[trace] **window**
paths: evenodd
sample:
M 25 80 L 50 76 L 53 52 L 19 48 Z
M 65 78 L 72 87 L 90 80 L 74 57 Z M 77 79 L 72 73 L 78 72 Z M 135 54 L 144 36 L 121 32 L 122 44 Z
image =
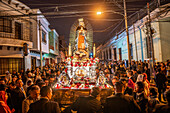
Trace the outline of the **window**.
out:
M 12 20 L 10 19 L 4 18 L 0 18 L 0 32 L 12 33 Z
M 116 48 L 113 49 L 114 53 L 114 60 L 117 60 L 117 57 Z
M 122 60 L 122 53 L 121 48 L 117 49 L 119 50 L 119 60 Z
M 112 52 L 110 47 L 109 50 L 109 58 L 112 59 Z
M 0 75 L 5 74 L 5 72 L 8 70 L 11 74 L 13 70 L 17 70 L 15 71 L 20 72 L 21 69 L 23 65 L 22 61 L 23 63 L 23 59 L 19 58 L 0 58 Z
M 58 45 L 56 40 L 55 45 L 55 49 L 58 50 Z
M 14 51 L 16 51 L 17 47 L 14 47 Z
M 42 32 L 42 42 L 46 43 L 46 33 L 43 29 Z
M 15 39 L 22 39 L 21 30 L 21 23 L 15 22 Z
M 128 45 L 130 46 L 130 51 L 131 59 L 133 59 L 133 51 L 132 44 Z
M 10 46 L 9 47 L 8 45 L 7 50 L 10 50 Z
M 59 40 L 59 48 L 62 48 L 62 45 L 61 47 L 62 43 L 62 40 Z

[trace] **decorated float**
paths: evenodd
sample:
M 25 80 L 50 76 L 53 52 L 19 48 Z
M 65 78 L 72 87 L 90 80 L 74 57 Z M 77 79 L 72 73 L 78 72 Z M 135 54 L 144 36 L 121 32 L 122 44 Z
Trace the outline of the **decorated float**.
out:
M 66 71 L 63 71 L 60 75 L 58 81 L 54 86 L 54 88 L 59 89 L 90 89 L 95 86 L 98 86 L 102 88 L 109 88 L 109 86 L 107 85 L 105 76 L 103 72 L 101 71 L 99 75 L 100 76 L 96 76 L 96 69 L 98 62 L 99 64 L 99 59 L 94 55 L 96 55 L 95 51 L 96 51 L 95 43 L 92 47 L 90 45 L 90 40 L 87 36 L 88 29 L 86 29 L 85 24 L 83 19 L 79 19 L 79 24 L 77 28 L 76 29 L 76 37 L 73 44 L 69 43 L 68 53 L 68 57 L 65 58 L 66 66 Z M 91 48 L 93 48 L 94 49 L 90 49 L 90 46 Z M 93 55 L 88 55 L 91 54 Z

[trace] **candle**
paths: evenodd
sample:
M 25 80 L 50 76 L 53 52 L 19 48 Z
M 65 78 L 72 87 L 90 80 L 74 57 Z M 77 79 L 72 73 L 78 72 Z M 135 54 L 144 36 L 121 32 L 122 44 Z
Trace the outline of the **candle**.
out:
M 95 57 L 95 48 L 96 50 L 95 45 L 94 43 L 93 50 L 93 57 Z

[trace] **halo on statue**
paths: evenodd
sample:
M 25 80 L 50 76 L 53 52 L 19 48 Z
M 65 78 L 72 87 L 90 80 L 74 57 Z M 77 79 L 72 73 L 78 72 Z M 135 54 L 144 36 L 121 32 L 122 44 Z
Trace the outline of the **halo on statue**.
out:
M 58 83 L 62 85 L 63 86 L 69 86 L 70 82 L 70 80 L 66 73 L 65 72 L 64 70 L 59 76 L 58 81 Z

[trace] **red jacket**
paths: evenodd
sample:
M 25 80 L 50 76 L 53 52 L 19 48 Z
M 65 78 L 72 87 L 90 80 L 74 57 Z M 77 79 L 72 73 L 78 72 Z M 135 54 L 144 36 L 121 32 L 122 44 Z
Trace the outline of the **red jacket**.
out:
M 6 102 L 7 98 L 6 100 L 5 94 L 6 96 L 5 91 L 0 91 L 0 113 L 12 113 L 9 107 Z

